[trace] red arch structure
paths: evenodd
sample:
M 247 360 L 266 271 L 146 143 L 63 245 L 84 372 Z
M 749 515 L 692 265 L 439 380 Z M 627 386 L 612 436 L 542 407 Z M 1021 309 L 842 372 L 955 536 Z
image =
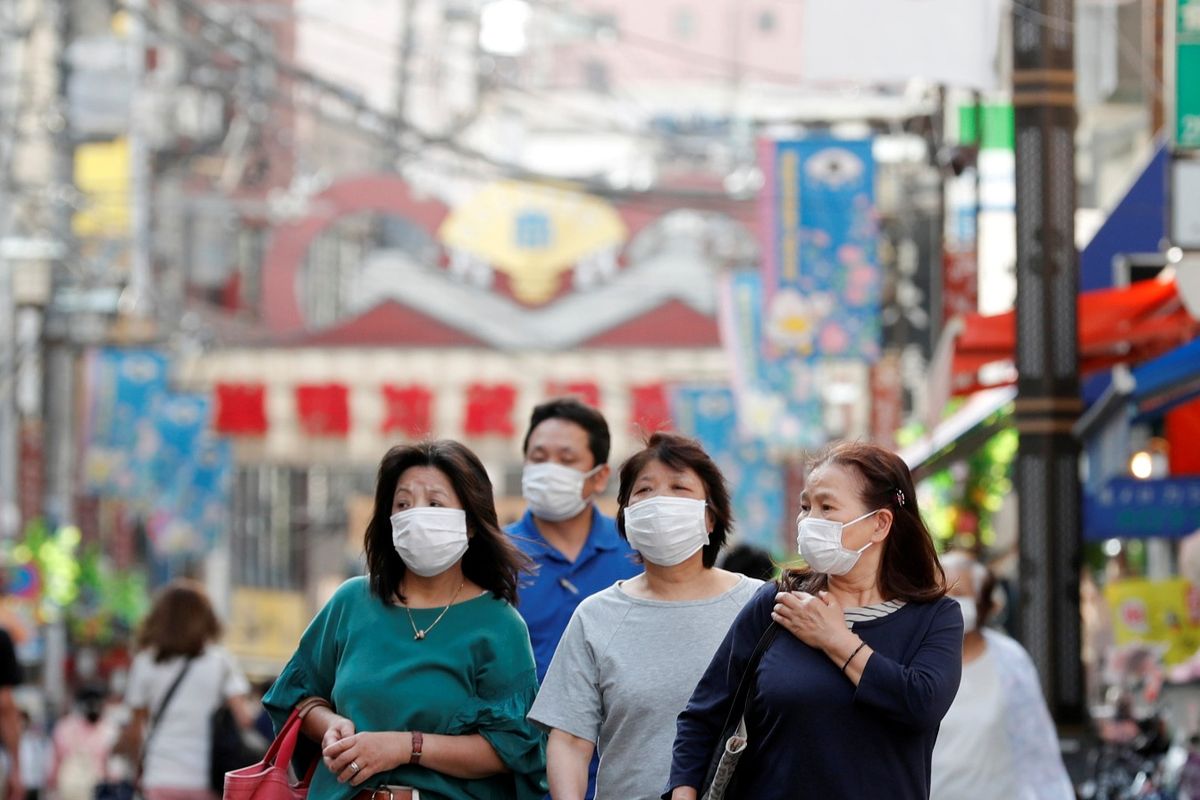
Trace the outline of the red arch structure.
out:
M 305 256 L 315 239 L 332 224 L 345 217 L 362 212 L 372 212 L 402 217 L 426 231 L 436 240 L 439 227 L 450 212 L 449 208 L 436 199 L 422 199 L 415 196 L 410 186 L 397 176 L 376 174 L 351 177 L 338 181 L 311 199 L 312 213 L 298 221 L 282 224 L 276 227 L 264 258 L 261 307 L 262 317 L 270 329 L 277 334 L 297 333 L 307 326 L 298 298 L 299 279 Z

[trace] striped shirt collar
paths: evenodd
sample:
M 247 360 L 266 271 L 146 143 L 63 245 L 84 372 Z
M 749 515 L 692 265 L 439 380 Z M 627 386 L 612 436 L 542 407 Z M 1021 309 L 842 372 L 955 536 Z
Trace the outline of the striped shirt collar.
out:
M 844 609 L 844 616 L 847 626 L 851 628 L 858 622 L 864 622 L 885 617 L 905 606 L 905 600 L 892 600 L 862 607 L 848 608 Z

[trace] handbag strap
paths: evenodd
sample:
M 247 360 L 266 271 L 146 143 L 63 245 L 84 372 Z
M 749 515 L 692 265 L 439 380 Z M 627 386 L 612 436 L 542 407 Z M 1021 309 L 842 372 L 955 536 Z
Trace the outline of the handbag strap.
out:
M 743 716 L 748 699 L 750 690 L 755 681 L 755 675 L 759 664 L 766 650 L 775 637 L 778 631 L 778 626 L 773 620 L 761 635 L 753 652 L 745 667 L 734 695 L 729 712 L 721 731 L 728 730 L 731 723 Z

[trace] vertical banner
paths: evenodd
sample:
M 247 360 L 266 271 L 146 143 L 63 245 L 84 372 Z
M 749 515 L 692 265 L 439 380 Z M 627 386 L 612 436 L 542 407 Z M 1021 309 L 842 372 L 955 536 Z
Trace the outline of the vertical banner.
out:
M 880 302 L 882 279 L 877 253 L 878 230 L 875 200 L 875 171 L 871 140 L 841 140 L 824 137 L 780 142 L 762 151 L 771 161 L 763 166 L 770 206 L 764 229 L 769 235 L 762 248 L 772 254 L 764 260 L 765 307 L 768 348 L 804 358 L 860 359 L 873 362 L 880 354 Z
M 812 367 L 807 361 L 786 355 L 768 355 L 763 349 L 763 278 L 755 271 L 743 270 L 726 273 L 719 284 L 719 320 L 723 345 L 729 354 L 732 368 L 732 383 L 737 411 L 737 425 L 741 435 L 759 440 L 777 450 L 795 450 L 819 446 L 825 441 L 821 398 L 817 390 Z
M 1181 149 L 1200 149 L 1200 0 L 1177 0 L 1175 100 L 1176 118 L 1176 148 Z
M 136 349 L 126 350 L 112 348 L 95 351 L 89 356 L 87 369 L 90 403 L 86 436 L 89 445 L 85 460 L 85 489 L 104 496 L 149 496 L 150 482 L 146 467 L 155 450 L 152 416 L 154 407 L 167 390 L 168 364 L 165 356 L 157 351 Z
M 897 446 L 896 435 L 903 422 L 903 381 L 900 356 L 896 353 L 888 352 L 872 368 L 870 378 L 871 402 L 870 433 L 873 441 L 880 446 L 893 449 Z
M 229 514 L 232 456 L 229 444 L 216 438 L 212 430 L 213 410 L 210 397 L 173 393 L 168 386 L 169 362 L 160 351 L 109 348 L 92 352 L 88 364 L 89 405 L 84 483 L 86 491 L 98 497 L 116 500 L 144 523 L 155 553 L 160 556 L 199 555 L 209 549 L 226 528 Z
M 212 408 L 208 396 L 165 394 L 156 406 L 153 417 L 156 429 L 157 450 L 151 461 L 155 494 L 148 529 L 154 550 L 161 555 L 194 554 L 203 552 L 217 541 L 229 522 L 232 456 L 230 443 L 216 439 L 211 430 Z
M 736 536 L 740 540 L 766 549 L 775 554 L 788 551 L 786 540 L 784 469 L 770 459 L 763 443 L 739 437 L 733 392 L 728 388 L 716 386 L 683 386 L 674 389 L 672 400 L 673 417 L 679 430 L 698 439 L 721 470 L 731 487 Z
M 879 233 L 874 189 L 875 173 L 871 141 L 819 137 L 801 140 L 758 143 L 765 188 L 759 197 L 759 230 L 762 258 L 761 272 L 734 272 L 724 276 L 719 291 L 721 334 L 733 366 L 733 384 L 739 430 L 778 452 L 793 452 L 822 445 L 829 437 L 823 417 L 823 399 L 817 377 L 819 365 L 826 360 L 873 362 L 880 358 L 882 277 L 877 255 Z

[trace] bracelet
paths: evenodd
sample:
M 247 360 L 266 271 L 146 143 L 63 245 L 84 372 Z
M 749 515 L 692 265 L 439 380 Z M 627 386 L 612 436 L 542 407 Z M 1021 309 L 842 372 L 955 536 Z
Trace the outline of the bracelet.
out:
M 419 731 L 411 731 L 411 748 L 409 764 L 414 765 L 419 765 L 422 754 L 423 742 L 423 734 Z
M 856 649 L 851 653 L 842 666 L 841 671 L 844 673 L 847 668 L 856 655 L 866 646 L 866 641 L 860 641 L 860 643 Z

